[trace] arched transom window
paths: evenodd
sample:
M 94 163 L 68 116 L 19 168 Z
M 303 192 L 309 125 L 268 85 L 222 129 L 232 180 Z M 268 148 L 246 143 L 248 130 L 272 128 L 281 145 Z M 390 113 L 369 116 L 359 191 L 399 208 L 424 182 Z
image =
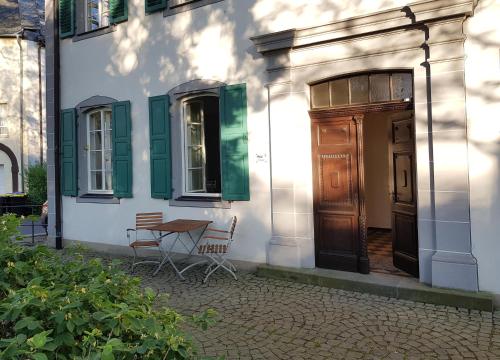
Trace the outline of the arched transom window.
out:
M 413 95 L 413 87 L 412 72 L 392 72 L 361 74 L 332 79 L 311 85 L 311 108 L 314 109 L 344 107 L 344 106 L 391 102 L 412 101 Z

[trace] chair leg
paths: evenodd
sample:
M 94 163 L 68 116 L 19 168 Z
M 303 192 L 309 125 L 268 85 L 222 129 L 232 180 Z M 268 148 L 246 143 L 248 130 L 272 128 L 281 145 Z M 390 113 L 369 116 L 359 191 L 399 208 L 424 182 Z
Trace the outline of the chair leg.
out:
M 227 262 L 228 264 L 233 271 L 236 272 L 237 270 L 236 266 L 231 262 L 228 260 L 226 260 L 226 264 Z
M 224 263 L 228 261 L 227 260 L 219 256 L 220 260 L 223 260 L 221 261 L 217 261 L 217 259 L 213 258 L 212 259 L 213 263 L 208 266 L 207 270 L 211 268 L 212 266 L 217 265 L 212 269 L 210 270 L 206 276 L 203 281 L 203 283 L 206 283 L 209 277 L 216 271 L 220 268 L 222 268 L 229 272 L 234 278 L 236 280 L 238 280 L 236 275 L 233 270 L 229 267 L 225 266 Z M 230 266 L 232 265 L 227 264 Z
M 137 255 L 137 251 L 136 251 L 135 247 L 132 247 L 134 254 L 133 260 L 131 268 L 131 273 L 133 273 L 134 272 L 134 268 L 136 264 Z

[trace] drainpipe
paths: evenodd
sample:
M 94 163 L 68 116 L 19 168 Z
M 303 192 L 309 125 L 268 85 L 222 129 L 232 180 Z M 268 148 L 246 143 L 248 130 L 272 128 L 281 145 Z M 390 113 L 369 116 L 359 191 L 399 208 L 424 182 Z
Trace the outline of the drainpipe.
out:
M 24 99 L 23 95 L 24 91 L 23 77 L 23 65 L 24 67 L 23 58 L 23 53 L 22 40 L 23 30 L 22 30 L 15 34 L 19 48 L 20 54 L 20 87 L 19 91 L 20 113 L 20 159 L 21 181 L 21 190 L 23 193 L 25 189 L 24 174 Z
M 39 112 L 39 135 L 40 157 L 40 164 L 43 164 L 44 159 L 43 154 L 43 114 L 42 91 L 42 83 L 41 50 L 43 45 L 40 41 L 38 44 L 38 90 Z
M 60 176 L 61 171 L 60 158 L 60 55 L 59 46 L 60 42 L 59 35 L 59 1 L 53 0 L 53 30 L 53 71 L 52 73 L 54 77 L 53 101 L 54 107 L 54 152 L 55 178 L 55 217 L 56 237 L 55 241 L 56 249 L 63 249 L 62 234 L 62 200 Z

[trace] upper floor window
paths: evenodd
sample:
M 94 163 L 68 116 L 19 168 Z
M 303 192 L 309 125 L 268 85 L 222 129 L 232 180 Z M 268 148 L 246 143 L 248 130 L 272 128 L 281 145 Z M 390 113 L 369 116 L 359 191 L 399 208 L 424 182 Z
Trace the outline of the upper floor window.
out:
M 184 168 L 183 174 L 184 180 L 184 195 L 196 195 L 213 196 L 220 195 L 221 191 L 220 156 L 220 134 L 219 111 L 219 99 L 215 96 L 203 96 L 187 100 L 184 104 L 183 148 Z
M 0 103 L 0 136 L 3 137 L 8 137 L 9 133 L 8 128 L 7 109 L 7 105 L 6 103 L 2 103 L 1 105 Z
M 109 0 L 86 0 L 86 26 L 85 30 L 90 31 L 109 26 Z
M 387 102 L 394 101 L 411 101 L 413 97 L 413 85 L 412 74 L 409 72 L 397 72 L 387 73 L 383 73 L 361 74 L 347 77 L 343 77 L 318 83 L 311 86 L 311 106 L 313 109 L 324 108 L 332 108 L 345 106 Z
M 112 112 L 107 108 L 103 108 L 88 113 L 87 118 L 87 137 L 88 161 L 88 181 L 90 193 L 113 193 L 113 187 L 112 180 L 113 176 L 112 159 Z

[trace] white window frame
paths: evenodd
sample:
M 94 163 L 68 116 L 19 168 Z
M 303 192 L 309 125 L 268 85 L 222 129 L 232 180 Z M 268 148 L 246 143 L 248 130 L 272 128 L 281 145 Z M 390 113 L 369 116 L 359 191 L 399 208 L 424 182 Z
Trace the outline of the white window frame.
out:
M 113 194 L 113 188 L 109 189 L 99 190 L 92 189 L 92 170 L 91 165 L 90 132 L 90 119 L 91 115 L 96 113 L 100 113 L 101 125 L 101 143 L 102 169 L 101 167 L 102 179 L 103 184 L 105 187 L 106 179 L 105 152 L 106 148 L 105 140 L 106 136 L 105 132 L 106 132 L 105 126 L 104 115 L 105 112 L 109 112 L 112 117 L 112 113 L 110 108 L 100 108 L 91 111 L 86 114 L 86 136 L 87 142 L 86 146 L 87 152 L 87 179 L 88 183 L 87 190 L 89 194 Z M 113 129 L 111 126 L 111 132 L 110 141 L 112 142 L 112 133 Z M 113 170 L 113 162 L 111 159 L 111 173 Z M 111 145 L 111 157 L 112 155 L 112 144 Z
M 191 197 L 215 197 L 213 198 L 221 197 L 221 193 L 206 193 L 206 175 L 205 177 L 206 170 L 205 135 L 204 126 L 205 122 L 203 108 L 201 112 L 202 114 L 201 126 L 202 130 L 202 151 L 203 173 L 203 192 L 191 192 L 187 191 L 188 187 L 188 164 L 187 139 L 187 104 L 195 102 L 197 98 L 210 96 L 212 97 L 219 98 L 216 94 L 210 93 L 201 93 L 184 99 L 182 102 L 182 121 L 181 132 L 182 154 L 182 184 L 183 182 L 182 191 L 182 196 Z
M 110 24 L 109 9 L 109 0 L 96 0 L 98 1 L 99 23 L 97 28 L 95 29 L 89 28 L 89 2 L 93 0 L 85 0 L 85 30 L 86 32 L 93 31 L 103 28 L 108 27 Z M 103 20 L 105 15 L 107 15 L 107 24 L 103 26 Z M 107 9 L 105 9 L 105 3 L 107 3 L 108 4 Z
M 0 103 L 0 136 L 1 138 L 5 138 L 9 137 L 8 116 L 8 108 L 7 103 Z

